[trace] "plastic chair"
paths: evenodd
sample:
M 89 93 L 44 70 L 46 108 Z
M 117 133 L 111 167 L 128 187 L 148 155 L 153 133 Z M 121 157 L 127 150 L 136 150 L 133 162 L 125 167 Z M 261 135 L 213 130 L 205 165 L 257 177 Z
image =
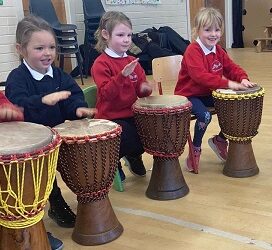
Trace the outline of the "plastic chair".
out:
M 78 44 L 77 39 L 77 31 L 76 33 L 77 26 L 73 24 L 62 24 L 60 23 L 53 5 L 51 0 L 29 0 L 29 9 L 31 13 L 42 18 L 48 22 L 54 31 L 56 35 L 57 39 L 57 49 L 59 57 L 59 67 L 63 69 L 64 67 L 64 58 L 69 57 L 73 57 L 70 55 L 75 54 L 76 59 L 79 69 L 82 85 L 84 84 L 83 79 L 83 61 L 80 53 Z
M 97 86 L 95 85 L 91 86 L 90 86 L 84 89 L 83 88 L 83 92 L 85 99 L 85 100 L 90 108 L 94 108 L 96 103 L 97 90 Z M 113 183 L 116 191 L 123 192 L 124 190 L 124 188 L 121 179 L 118 169 L 117 168 Z
M 178 75 L 181 68 L 181 63 L 183 56 L 181 55 L 173 55 L 175 56 L 170 56 L 157 58 L 153 59 L 152 62 L 153 79 L 157 82 L 158 86 L 159 94 L 163 96 L 162 84 L 162 82 L 165 86 L 167 82 L 174 82 L 176 83 L 178 79 Z M 192 155 L 194 151 L 193 146 L 191 135 L 189 132 L 188 140 L 189 150 L 189 154 Z M 198 169 L 194 160 L 194 157 L 192 157 L 193 161 L 193 165 L 194 173 L 198 174 Z M 210 107 L 209 110 L 210 111 L 212 115 L 217 113 L 216 112 L 214 107 Z M 191 115 L 191 120 L 195 120 L 196 119 L 195 115 Z
M 101 0 L 82 0 L 83 4 L 84 21 L 85 25 L 85 34 L 84 43 L 86 44 L 90 44 L 94 45 L 96 43 L 94 35 L 95 32 L 99 26 L 100 19 L 105 12 L 105 10 L 102 4 Z
M 159 94 L 163 96 L 162 83 L 166 86 L 166 83 L 174 82 L 176 83 L 178 79 L 178 75 L 181 67 L 182 55 L 173 55 L 175 56 L 170 56 L 155 58 L 152 61 L 152 68 L 153 78 L 158 85 Z

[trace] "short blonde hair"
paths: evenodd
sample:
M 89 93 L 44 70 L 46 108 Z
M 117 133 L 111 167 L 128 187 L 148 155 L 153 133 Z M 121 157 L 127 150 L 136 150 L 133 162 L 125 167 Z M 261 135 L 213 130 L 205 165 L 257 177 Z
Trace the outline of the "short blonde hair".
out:
M 212 8 L 201 8 L 197 14 L 194 19 L 194 26 L 192 32 L 192 36 L 194 39 L 197 38 L 199 32 L 201 28 L 202 28 L 205 26 L 210 27 L 214 25 L 219 28 L 220 28 L 223 35 L 224 30 L 224 20 L 219 10 Z
M 95 33 L 95 38 L 97 42 L 95 48 L 98 52 L 102 52 L 106 49 L 107 45 L 107 41 L 105 39 L 102 35 L 102 30 L 106 30 L 109 34 L 111 37 L 113 29 L 116 25 L 121 23 L 127 26 L 132 29 L 132 24 L 130 20 L 126 15 L 121 12 L 115 11 L 107 11 L 101 18 L 100 22 L 99 27 Z

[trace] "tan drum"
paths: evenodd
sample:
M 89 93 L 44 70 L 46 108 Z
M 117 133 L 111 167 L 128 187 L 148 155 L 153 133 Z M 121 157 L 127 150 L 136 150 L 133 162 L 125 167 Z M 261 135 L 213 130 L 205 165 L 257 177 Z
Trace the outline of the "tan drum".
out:
M 146 152 L 152 154 L 154 159 L 152 174 L 146 194 L 150 199 L 165 200 L 176 199 L 184 196 L 190 191 L 184 179 L 179 162 L 178 157 L 183 153 L 189 132 L 191 112 L 191 104 L 186 97 L 175 95 L 164 95 L 162 96 L 151 96 L 138 99 L 133 106 L 137 129 Z
M 216 111 L 218 116 L 219 124 L 223 133 L 228 140 L 229 138 L 229 144 L 228 155 L 223 172 L 226 175 L 232 177 L 249 177 L 258 174 L 259 170 L 254 155 L 251 142 L 253 137 L 257 135 L 259 126 L 261 121 L 263 105 L 264 89 L 258 86 L 257 87 L 251 88 L 245 91 L 235 91 L 227 89 L 218 89 L 212 93 L 214 98 Z
M 58 169 L 63 179 L 67 185 L 77 196 L 78 204 L 76 222 L 72 237 L 74 241 L 82 245 L 95 245 L 107 243 L 119 237 L 123 231 L 123 227 L 118 220 L 113 210 L 108 197 L 108 192 L 112 185 L 117 166 L 119 161 L 119 154 L 121 127 L 117 124 L 111 121 L 96 119 L 85 119 L 62 123 L 54 128 L 58 131 L 63 140 L 60 150 Z
M 44 214 L 44 209 L 50 193 L 53 187 L 53 182 L 55 178 L 59 148 L 61 141 L 60 137 L 53 131 L 49 128 L 41 125 L 24 122 L 9 122 L 0 124 L 0 250 L 19 250 L 38 249 L 49 250 L 51 249 L 42 219 Z

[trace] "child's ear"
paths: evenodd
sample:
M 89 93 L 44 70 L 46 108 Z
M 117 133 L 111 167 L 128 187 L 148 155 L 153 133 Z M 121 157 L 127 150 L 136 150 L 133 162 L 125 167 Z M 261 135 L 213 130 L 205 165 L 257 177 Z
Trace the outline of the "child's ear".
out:
M 22 46 L 18 43 L 16 43 L 16 49 L 18 54 L 21 55 L 22 55 Z
M 101 34 L 104 39 L 108 40 L 110 36 L 108 31 L 104 29 L 102 29 Z

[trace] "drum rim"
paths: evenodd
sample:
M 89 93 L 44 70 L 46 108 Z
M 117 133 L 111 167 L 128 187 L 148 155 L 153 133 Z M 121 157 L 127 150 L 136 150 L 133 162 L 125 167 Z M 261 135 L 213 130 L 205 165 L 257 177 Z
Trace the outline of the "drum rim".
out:
M 15 162 L 23 162 L 29 159 L 35 159 L 48 154 L 54 150 L 61 145 L 62 141 L 61 137 L 60 136 L 56 131 L 49 127 L 47 127 L 52 133 L 52 139 L 50 143 L 38 149 L 34 150 L 30 152 L 24 153 L 8 154 L 4 154 L 0 155 L 0 164 L 5 164 Z
M 215 99 L 232 100 L 252 99 L 253 99 L 264 96 L 265 92 L 264 88 L 260 86 L 260 87 L 256 92 L 246 93 L 221 93 L 215 90 L 212 91 L 212 95 Z
M 91 135 L 79 136 L 73 135 L 75 136 L 70 136 L 60 135 L 62 141 L 68 144 L 78 143 L 79 144 L 86 142 L 91 142 L 95 143 L 96 142 L 105 140 L 117 137 L 121 134 L 122 130 L 122 127 L 118 124 L 116 122 L 116 127 L 110 130 L 105 132 L 98 135 Z M 55 130 L 54 127 L 53 130 Z
M 176 107 L 185 106 L 190 102 L 187 97 L 180 95 L 162 95 L 158 96 L 151 96 L 139 98 L 134 102 L 133 106 L 136 106 L 142 108 L 159 109 L 175 108 Z M 183 102 L 177 103 L 173 103 L 168 106 L 166 106 L 162 104 L 158 104 L 146 103 L 146 104 L 142 102 L 143 103 L 140 102 L 146 99 L 162 98 L 164 99 L 168 98 L 171 99 L 171 97 L 174 98 L 181 98 L 179 99 L 184 101 Z M 140 103 L 142 104 L 141 106 Z
M 148 112 L 149 113 L 162 114 L 175 113 L 180 112 L 184 112 L 192 108 L 192 104 L 189 100 L 185 105 L 172 107 L 158 107 L 154 108 L 154 107 L 137 106 L 136 103 L 133 104 L 132 109 L 135 113 L 143 113 L 143 114 Z

